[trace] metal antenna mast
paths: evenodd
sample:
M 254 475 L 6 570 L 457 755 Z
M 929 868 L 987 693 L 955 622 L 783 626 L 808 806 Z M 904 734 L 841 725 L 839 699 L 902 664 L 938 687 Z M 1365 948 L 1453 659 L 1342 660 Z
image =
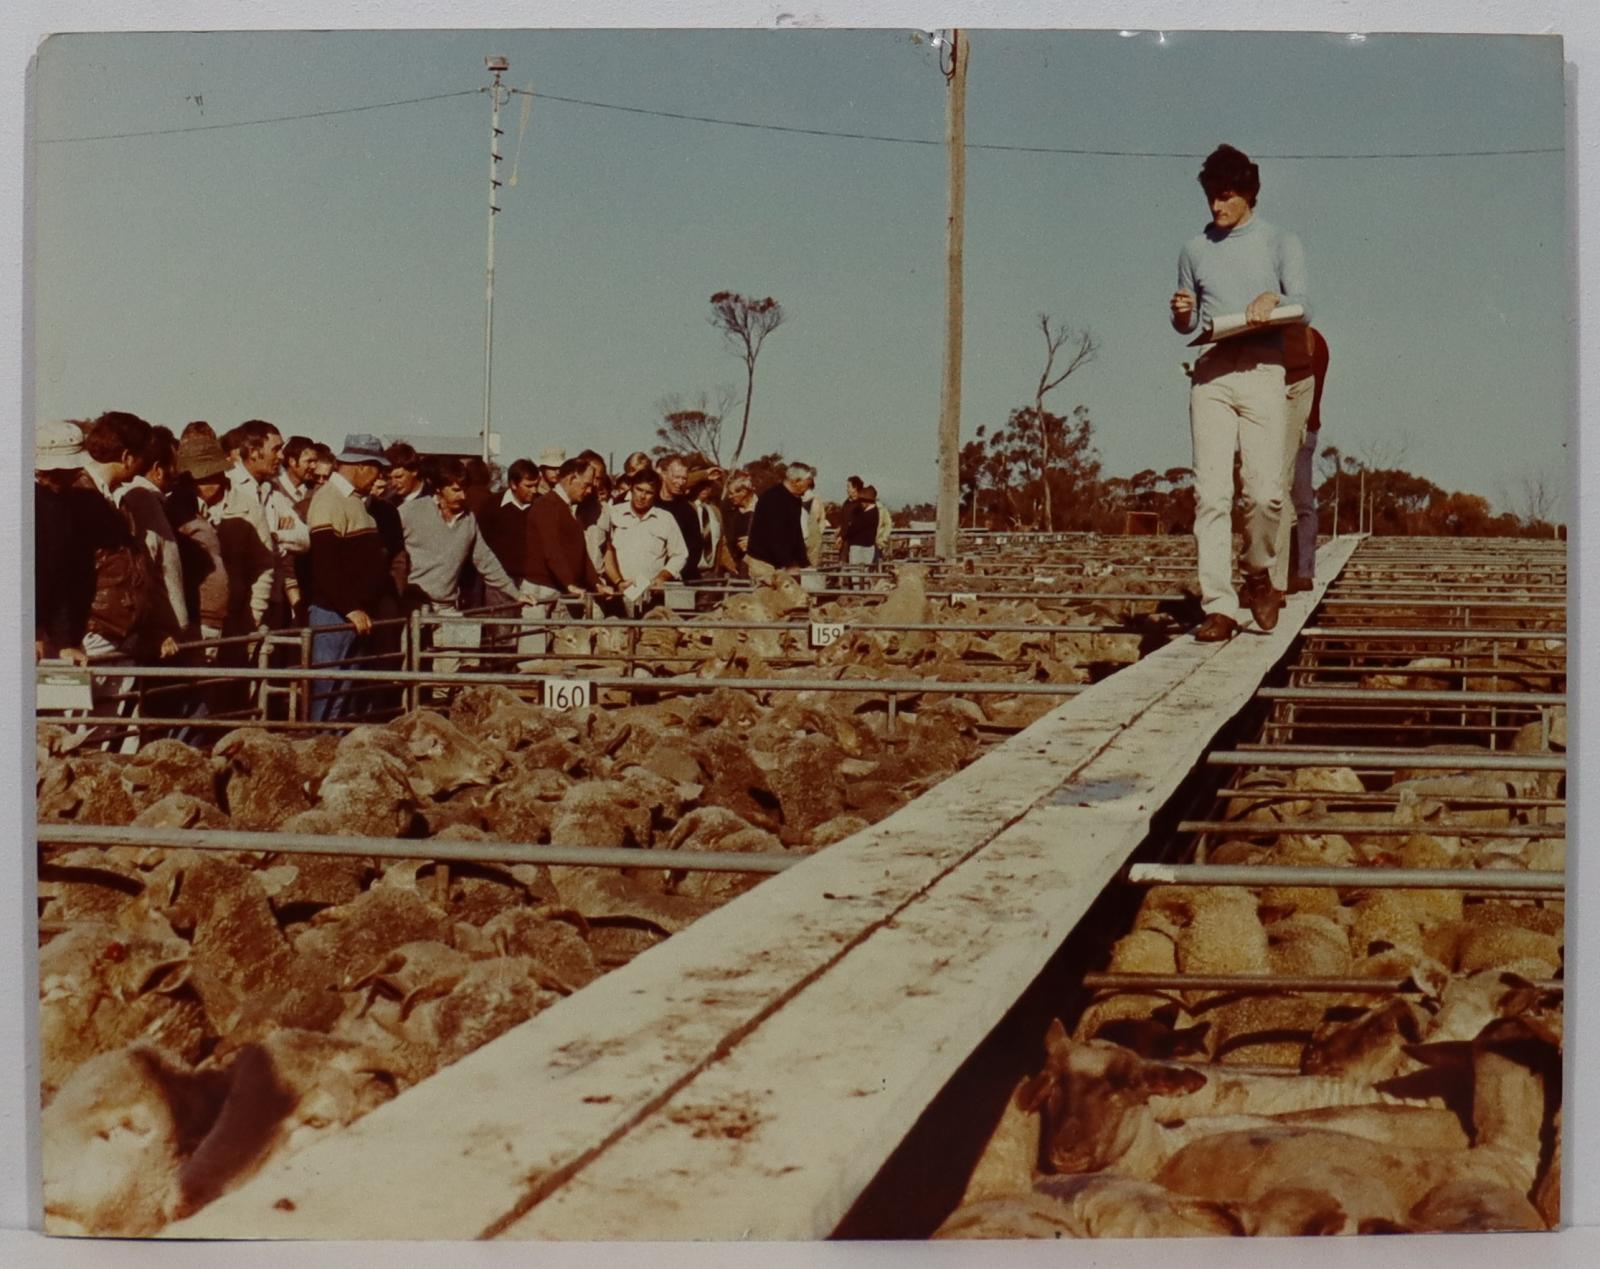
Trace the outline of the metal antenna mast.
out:
M 491 97 L 491 132 L 485 292 L 486 311 L 485 330 L 483 413 L 481 443 L 483 460 L 487 463 L 491 456 L 492 402 L 492 360 L 493 338 L 495 238 L 496 217 L 500 209 L 497 202 L 498 192 L 502 184 L 498 176 L 498 165 L 502 157 L 498 147 L 503 131 L 499 126 L 499 115 L 502 102 L 509 99 L 509 90 L 503 87 L 501 77 L 509 68 L 509 60 L 502 56 L 490 55 L 485 58 L 486 68 L 493 74 L 493 82 L 489 89 Z

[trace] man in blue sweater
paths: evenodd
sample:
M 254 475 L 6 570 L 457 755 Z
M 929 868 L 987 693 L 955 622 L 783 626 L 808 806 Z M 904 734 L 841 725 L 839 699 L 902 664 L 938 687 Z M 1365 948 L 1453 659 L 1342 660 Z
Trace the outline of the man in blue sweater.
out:
M 1286 396 L 1282 329 L 1263 325 L 1278 305 L 1301 304 L 1310 320 L 1304 253 L 1298 238 L 1254 215 L 1260 182 L 1258 166 L 1233 146 L 1221 145 L 1206 158 L 1199 176 L 1213 221 L 1181 250 L 1178 289 L 1169 302 L 1172 325 L 1189 335 L 1221 316 L 1243 312 L 1256 329 L 1217 341 L 1202 355 L 1191 376 L 1190 412 L 1196 504 L 1195 531 L 1202 602 L 1206 617 L 1194 636 L 1199 641 L 1225 641 L 1237 630 L 1236 611 L 1242 598 L 1262 630 L 1274 629 L 1284 594 L 1270 581 L 1286 499 L 1284 472 L 1290 420 Z M 1231 516 L 1235 451 L 1241 463 L 1241 509 L 1245 520 L 1244 587 L 1237 595 L 1232 583 Z

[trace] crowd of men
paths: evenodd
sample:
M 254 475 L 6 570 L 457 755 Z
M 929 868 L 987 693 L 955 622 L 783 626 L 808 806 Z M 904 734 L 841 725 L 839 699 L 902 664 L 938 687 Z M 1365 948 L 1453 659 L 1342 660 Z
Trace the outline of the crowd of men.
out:
M 261 658 L 262 636 L 274 630 L 311 629 L 311 662 L 330 676 L 312 684 L 311 718 L 329 720 L 395 702 L 392 685 L 355 690 L 331 669 L 398 665 L 411 613 L 457 616 L 468 610 L 493 609 L 515 621 L 501 642 L 523 662 L 547 651 L 548 627 L 579 603 L 613 617 L 637 616 L 666 584 L 735 576 L 757 578 L 821 564 L 824 516 L 812 466 L 793 462 L 772 487 L 759 491 L 749 471 L 729 473 L 694 456 L 631 454 L 615 477 L 600 454 L 551 448 L 511 464 L 499 489 L 480 458 L 423 457 L 410 445 L 355 433 L 337 450 L 254 419 L 220 435 L 200 421 L 177 434 L 121 411 L 86 421 L 44 422 L 36 435 L 36 658 L 152 665 L 162 661 L 243 666 Z M 890 525 L 872 487 L 851 476 L 839 518 L 840 563 L 871 564 L 880 559 Z M 173 707 L 188 717 L 218 710 L 239 694 L 201 686 Z M 132 680 L 98 675 L 93 684 L 97 703 L 126 699 Z M 460 665 L 447 651 L 432 663 L 443 674 Z

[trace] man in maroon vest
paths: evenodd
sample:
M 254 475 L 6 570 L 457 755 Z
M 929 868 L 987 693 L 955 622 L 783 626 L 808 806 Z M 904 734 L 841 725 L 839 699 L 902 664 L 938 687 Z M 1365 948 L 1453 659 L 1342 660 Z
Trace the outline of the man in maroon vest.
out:
M 528 616 L 538 619 L 553 617 L 560 602 L 589 594 L 614 595 L 612 586 L 599 576 L 589 555 L 582 525 L 578 522 L 577 507 L 591 491 L 595 475 L 593 465 L 583 457 L 566 460 L 557 470 L 554 487 L 534 501 L 527 514 L 522 584 L 522 592 L 530 604 Z M 531 655 L 542 655 L 548 647 L 547 631 L 540 629 L 527 639 Z

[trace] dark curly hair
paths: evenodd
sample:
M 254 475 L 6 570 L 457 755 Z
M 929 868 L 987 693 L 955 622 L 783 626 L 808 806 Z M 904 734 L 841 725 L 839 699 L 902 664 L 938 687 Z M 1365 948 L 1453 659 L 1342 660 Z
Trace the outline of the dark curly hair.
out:
M 1230 145 L 1224 144 L 1218 146 L 1204 161 L 1198 179 L 1208 199 L 1231 193 L 1244 197 L 1249 206 L 1254 208 L 1260 189 L 1259 167 L 1245 153 Z

